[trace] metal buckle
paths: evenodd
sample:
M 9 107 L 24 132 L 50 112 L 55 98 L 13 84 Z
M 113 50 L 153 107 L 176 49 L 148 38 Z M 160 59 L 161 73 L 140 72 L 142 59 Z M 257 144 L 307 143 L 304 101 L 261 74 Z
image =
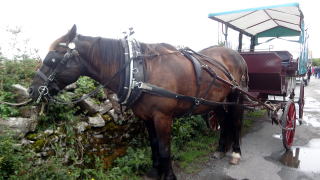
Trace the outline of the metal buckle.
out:
M 43 95 L 47 95 L 49 91 L 48 92 L 48 87 L 46 86 L 41 86 L 38 88 L 38 92 Z
M 196 98 L 194 101 L 194 102 L 196 106 L 200 105 L 200 99 Z
M 39 103 L 41 100 L 43 96 L 47 95 L 49 91 L 47 86 L 41 86 L 38 88 L 39 96 L 36 102 L 37 103 Z
M 139 72 L 137 68 L 133 68 L 132 71 L 134 74 L 138 73 Z
M 51 83 L 54 79 L 54 75 L 52 73 L 48 78 L 48 79 Z

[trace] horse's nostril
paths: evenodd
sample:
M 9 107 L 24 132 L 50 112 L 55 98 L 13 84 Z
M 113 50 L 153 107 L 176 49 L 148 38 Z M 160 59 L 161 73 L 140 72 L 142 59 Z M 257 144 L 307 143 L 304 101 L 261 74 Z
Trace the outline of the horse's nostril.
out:
M 33 93 L 33 88 L 30 87 L 28 90 L 29 95 L 32 95 Z

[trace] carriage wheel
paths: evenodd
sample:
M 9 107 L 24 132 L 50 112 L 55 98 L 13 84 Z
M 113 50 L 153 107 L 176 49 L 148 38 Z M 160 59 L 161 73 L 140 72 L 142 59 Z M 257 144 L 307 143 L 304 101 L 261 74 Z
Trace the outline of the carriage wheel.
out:
M 302 82 L 300 85 L 300 95 L 298 103 L 299 105 L 299 119 L 300 125 L 301 123 L 300 121 L 302 121 L 303 115 L 304 103 L 305 105 L 304 96 L 304 85 Z
M 294 102 L 291 100 L 289 100 L 286 104 L 286 106 L 281 118 L 282 128 L 282 138 L 284 147 L 288 150 L 290 149 L 293 143 L 296 125 L 296 111 Z

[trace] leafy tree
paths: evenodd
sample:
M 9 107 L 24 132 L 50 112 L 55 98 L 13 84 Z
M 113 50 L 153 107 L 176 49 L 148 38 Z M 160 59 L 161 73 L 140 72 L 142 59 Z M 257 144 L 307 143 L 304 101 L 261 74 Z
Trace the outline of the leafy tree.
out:
M 315 66 L 320 66 L 320 58 L 316 58 L 312 59 L 312 65 Z

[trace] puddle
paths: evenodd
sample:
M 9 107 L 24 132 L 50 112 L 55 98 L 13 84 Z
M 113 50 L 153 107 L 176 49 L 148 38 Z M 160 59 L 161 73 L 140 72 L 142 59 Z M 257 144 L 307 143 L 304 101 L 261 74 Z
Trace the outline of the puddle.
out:
M 305 111 L 303 112 L 320 112 L 319 108 L 307 108 L 303 110 Z
M 320 102 L 316 99 L 312 97 L 305 97 L 304 113 L 303 120 L 303 124 L 304 124 L 315 127 L 320 127 L 320 121 L 318 115 L 320 111 Z M 296 107 L 298 111 L 298 106 L 296 103 Z M 320 93 L 320 90 L 319 91 Z
M 303 123 L 304 123 L 308 125 L 310 125 L 314 127 L 320 127 L 320 123 L 319 119 L 311 115 L 307 115 L 307 113 L 303 118 Z
M 320 90 L 315 90 L 316 93 L 320 94 Z
M 308 96 L 305 96 L 305 102 L 312 103 L 319 103 L 319 102 L 316 98 Z
M 314 98 L 310 97 L 305 97 L 305 103 L 304 108 L 307 109 L 311 109 L 317 111 L 319 111 L 320 102 Z
M 285 152 L 281 157 L 279 161 L 284 165 L 288 166 L 289 167 L 298 168 L 300 165 L 299 154 L 300 156 L 300 148 L 296 148 L 294 153 L 292 150 L 290 150 Z
M 296 168 L 300 169 L 300 170 L 309 172 L 318 173 L 320 172 L 320 139 L 313 139 L 305 146 L 297 147 L 293 147 L 291 151 L 286 151 L 280 158 L 280 162 L 285 165 L 289 167 Z
M 307 146 L 315 148 L 318 148 L 320 150 L 320 139 L 313 139 L 311 140 L 310 140 L 308 144 L 307 145 Z M 320 151 L 318 152 L 320 153 Z

